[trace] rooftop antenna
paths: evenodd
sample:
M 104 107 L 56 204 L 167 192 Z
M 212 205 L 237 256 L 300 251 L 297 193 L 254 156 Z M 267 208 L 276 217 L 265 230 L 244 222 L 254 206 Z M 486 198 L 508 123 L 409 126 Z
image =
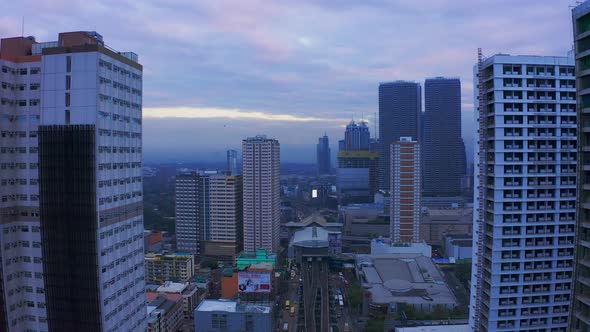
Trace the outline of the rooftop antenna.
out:
M 22 20 L 21 33 L 21 37 L 24 37 L 24 31 L 25 19 L 23 15 Z
M 375 125 L 377 124 L 376 117 L 376 112 L 374 112 L 374 130 L 375 132 L 374 133 L 376 141 L 378 138 L 377 126 Z

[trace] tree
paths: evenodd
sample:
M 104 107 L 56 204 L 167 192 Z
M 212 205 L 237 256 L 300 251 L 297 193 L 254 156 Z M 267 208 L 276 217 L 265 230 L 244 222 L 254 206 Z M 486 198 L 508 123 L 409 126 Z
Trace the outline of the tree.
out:
M 367 325 L 365 329 L 366 332 L 383 332 L 384 330 L 384 319 L 382 318 L 374 318 L 369 320 L 368 319 Z

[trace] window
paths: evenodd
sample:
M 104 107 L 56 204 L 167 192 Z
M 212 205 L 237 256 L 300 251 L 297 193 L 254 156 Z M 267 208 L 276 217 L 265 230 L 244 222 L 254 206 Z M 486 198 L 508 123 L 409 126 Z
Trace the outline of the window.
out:
M 30 74 L 32 75 L 41 73 L 40 72 L 40 67 L 33 67 L 31 68 L 30 69 Z
M 68 107 L 70 106 L 71 99 L 70 94 L 71 93 L 65 93 L 65 106 Z
M 20 75 L 27 75 L 28 70 L 26 69 L 28 68 L 21 68 L 19 71 Z
M 70 75 L 66 75 L 66 90 L 70 90 L 71 88 L 71 77 Z
M 71 72 L 71 56 L 66 56 L 66 72 Z
M 66 124 L 70 124 L 70 110 L 65 110 L 65 122 Z

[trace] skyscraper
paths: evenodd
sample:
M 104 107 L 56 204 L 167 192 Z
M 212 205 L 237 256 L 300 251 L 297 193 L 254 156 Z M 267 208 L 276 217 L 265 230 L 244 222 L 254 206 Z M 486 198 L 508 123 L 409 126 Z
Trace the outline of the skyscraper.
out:
M 555 57 L 495 55 L 484 60 L 479 53 L 480 60 L 474 72 L 474 86 L 479 135 L 475 153 L 474 228 L 474 252 L 469 320 L 473 331 L 567 331 L 572 291 L 574 236 L 576 221 L 576 110 L 573 58 Z
M 353 119 L 347 126 L 345 132 L 344 145 L 342 150 L 353 151 L 361 150 L 365 151 L 370 150 L 370 134 L 369 129 L 365 121 L 355 122 Z
M 393 243 L 405 243 L 418 242 L 420 239 L 420 222 L 422 214 L 421 207 L 421 152 L 420 144 L 409 137 L 400 137 L 400 140 L 390 145 L 391 165 L 391 183 L 392 193 L 390 196 L 391 203 L 390 224 L 390 237 Z
M 461 86 L 459 78 L 448 78 L 438 77 L 425 80 L 425 105 L 423 141 L 422 140 L 423 152 L 424 177 L 423 188 L 424 194 L 430 196 L 456 196 L 461 194 L 461 179 L 464 173 L 464 161 L 463 144 L 461 136 Z
M 589 53 L 590 43 L 590 2 L 586 1 L 573 9 L 572 13 L 576 74 L 578 130 L 578 150 L 581 154 L 578 159 L 578 184 L 577 229 L 577 237 L 576 242 L 577 246 L 575 267 L 573 299 L 573 306 L 570 317 L 570 331 L 590 331 L 590 204 L 590 116 L 588 111 L 590 107 L 590 93 L 587 88 L 590 77 L 588 70 L 590 66 L 590 57 Z M 571 72 L 568 70 L 566 78 L 571 80 Z M 574 83 L 568 80 L 569 86 Z
M 328 136 L 324 135 L 318 139 L 317 150 L 317 160 L 318 174 L 322 175 L 323 174 L 330 174 L 331 170 L 331 153 Z
M 14 37 L 0 40 L 0 80 L 1 84 L 0 123 L 0 193 L 1 197 L 0 204 L 0 258 L 0 331 L 47 330 L 47 317 L 45 305 L 39 214 L 38 163 L 38 153 L 37 134 L 41 111 L 40 107 L 42 95 L 40 87 L 43 79 L 41 54 L 37 51 L 33 52 L 33 45 L 38 45 L 33 38 Z
M 403 81 L 393 81 L 395 82 L 381 83 L 379 86 L 379 143 L 380 147 L 379 166 L 379 185 L 381 189 L 389 190 L 390 182 L 390 145 L 400 139 L 400 137 L 409 137 L 420 142 L 421 140 L 420 134 L 421 102 L 421 88 L 419 83 Z
M 58 41 L 32 46 L 42 54 L 41 107 L 41 124 L 39 128 L 39 193 L 43 264 L 48 331 L 146 331 L 146 321 L 143 239 L 142 140 L 142 67 L 138 62 L 138 56 L 131 52 L 116 52 L 105 46 L 101 36 L 95 32 L 59 33 Z
M 227 150 L 226 153 L 226 170 L 231 173 L 229 174 L 232 175 L 237 175 L 238 173 L 237 160 L 237 155 L 238 155 L 236 150 Z
M 262 248 L 272 252 L 277 252 L 279 245 L 280 210 L 280 146 L 278 140 L 267 138 L 264 134 L 242 140 L 242 147 L 243 183 L 244 251 L 253 252 L 257 249 Z

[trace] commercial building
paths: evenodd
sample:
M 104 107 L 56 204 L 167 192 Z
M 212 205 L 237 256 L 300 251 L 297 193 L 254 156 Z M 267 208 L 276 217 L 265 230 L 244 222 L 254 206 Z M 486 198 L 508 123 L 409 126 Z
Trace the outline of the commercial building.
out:
M 42 70 L 42 56 L 37 47 L 34 53 L 32 47 L 38 43 L 32 38 L 17 37 L 1 39 L 0 44 L 0 78 L 1 84 L 0 97 L 0 162 L 0 197 L 0 242 L 2 246 L 0 250 L 0 331 L 47 330 L 47 320 L 44 283 L 43 278 L 39 208 L 38 146 L 37 142 L 38 128 L 41 112 L 41 86 L 44 76 Z
M 476 331 L 528 331 L 535 328 L 550 331 L 567 331 L 572 292 L 576 216 L 576 199 L 577 129 L 574 66 L 573 57 L 514 56 L 498 54 L 483 60 L 480 53 L 478 64 L 475 69 L 474 91 L 478 118 L 477 127 L 479 135 L 475 152 L 476 164 L 474 199 L 474 248 L 471 289 L 470 325 Z
M 424 125 L 423 141 L 421 142 L 423 147 L 423 163 L 424 167 L 423 189 L 424 195 L 433 196 L 455 196 L 461 194 L 461 179 L 465 172 L 465 156 L 464 147 L 461 136 L 461 84 L 459 78 L 453 78 L 435 77 L 437 78 L 426 79 L 424 95 L 425 102 Z
M 167 296 L 154 293 L 146 293 L 147 303 L 147 332 L 175 332 L 181 330 L 183 319 L 183 314 L 181 296 L 177 294 Z
M 223 300 L 203 300 L 195 310 L 194 317 L 194 321 L 195 331 L 212 332 L 235 332 L 246 331 L 269 332 L 273 332 L 272 306 L 267 304 L 261 304 Z
M 439 208 L 422 208 L 422 219 L 420 225 L 420 234 L 422 240 L 434 246 L 444 246 L 444 236 L 452 234 L 473 234 L 473 208 L 467 208 L 445 209 Z
M 576 98 L 578 102 L 576 112 L 578 119 L 578 150 L 581 154 L 578 159 L 578 185 L 577 192 L 578 196 L 577 215 L 577 238 L 575 242 L 577 244 L 574 281 L 573 302 L 573 307 L 571 311 L 569 330 L 585 332 L 590 330 L 590 203 L 590 117 L 589 113 L 590 107 L 590 90 L 588 90 L 590 79 L 590 57 L 588 51 L 590 47 L 590 2 L 585 1 L 572 10 L 573 31 L 576 77 Z
M 407 254 L 383 254 L 357 255 L 356 260 L 357 277 L 361 282 L 363 290 L 367 293 L 363 298 L 363 314 L 381 315 L 396 314 L 400 305 L 410 306 L 419 311 L 432 312 L 436 306 L 443 306 L 451 310 L 458 304 L 452 292 L 445 283 L 443 277 L 430 258 L 419 254 Z
M 472 234 L 451 234 L 445 236 L 444 241 L 444 252 L 447 257 L 452 258 L 456 260 L 471 260 L 473 253 L 473 247 Z
M 338 152 L 338 166 L 336 180 L 336 184 L 340 205 L 359 203 L 366 203 L 373 202 L 374 196 L 378 191 L 378 170 L 379 166 L 378 161 L 379 159 L 378 152 L 363 150 L 347 150 Z
M 379 189 L 389 190 L 390 184 L 390 145 L 395 142 L 399 141 L 400 137 L 412 137 L 414 140 L 421 141 L 420 132 L 421 126 L 420 122 L 421 118 L 421 87 L 419 83 L 403 81 L 393 81 L 395 82 L 381 83 L 379 86 L 379 144 L 380 148 L 379 163 Z
M 267 262 L 273 264 L 273 266 L 276 266 L 277 260 L 277 254 L 268 252 L 264 249 L 258 249 L 254 252 L 242 252 L 237 256 L 236 261 L 236 266 L 238 270 L 242 270 L 249 266 L 253 264 L 258 264 L 263 262 Z
M 58 41 L 38 45 L 33 48 L 42 54 L 41 117 L 38 134 L 39 144 L 39 194 L 43 263 L 48 327 L 49 331 L 76 331 L 83 330 L 106 331 L 146 331 L 146 318 L 144 270 L 142 158 L 142 67 L 138 62 L 138 56 L 131 52 L 116 52 L 105 46 L 101 36 L 95 32 L 69 32 L 59 34 Z
M 268 138 L 263 135 L 244 139 L 242 144 L 243 170 L 243 240 L 244 250 L 248 252 L 254 252 L 258 249 L 263 248 L 270 252 L 276 252 L 279 248 L 280 214 L 280 146 L 278 140 Z
M 163 295 L 170 299 L 174 300 L 178 298 L 182 301 L 181 306 L 185 321 L 192 321 L 194 310 L 197 306 L 205 297 L 207 292 L 206 290 L 206 286 L 200 287 L 194 283 L 178 283 L 167 281 L 161 285 L 146 285 L 146 293 L 150 299 L 150 297 L 154 298 L 158 295 Z
M 327 135 L 323 135 L 325 136 L 319 138 L 316 150 L 317 156 L 317 166 L 319 175 L 327 174 L 331 174 L 331 150 L 329 144 L 329 139 Z
M 345 133 L 345 137 L 343 141 L 339 142 L 339 150 L 342 151 L 359 151 L 357 150 L 366 151 L 370 150 L 370 144 L 371 142 L 369 129 L 365 121 L 359 121 L 358 123 L 352 120 L 346 127 Z
M 459 325 L 431 325 L 427 326 L 409 327 L 396 327 L 394 332 L 445 332 L 449 331 L 458 332 L 470 332 L 472 331 L 468 324 L 463 324 Z
M 149 253 L 145 255 L 145 279 L 147 283 L 162 283 L 169 280 L 185 282 L 190 280 L 193 276 L 195 267 L 194 262 L 194 257 L 192 253 L 186 253 L 179 252 L 175 253 L 167 254 Z
M 409 137 L 401 137 L 399 141 L 391 144 L 391 186 L 392 190 L 390 198 L 391 202 L 390 225 L 390 237 L 394 243 L 405 243 L 418 242 L 420 238 L 419 226 L 422 215 L 421 206 L 421 157 L 420 144 Z
M 238 173 L 237 158 L 238 154 L 236 150 L 227 150 L 226 153 L 226 171 L 231 175 L 238 175 Z

